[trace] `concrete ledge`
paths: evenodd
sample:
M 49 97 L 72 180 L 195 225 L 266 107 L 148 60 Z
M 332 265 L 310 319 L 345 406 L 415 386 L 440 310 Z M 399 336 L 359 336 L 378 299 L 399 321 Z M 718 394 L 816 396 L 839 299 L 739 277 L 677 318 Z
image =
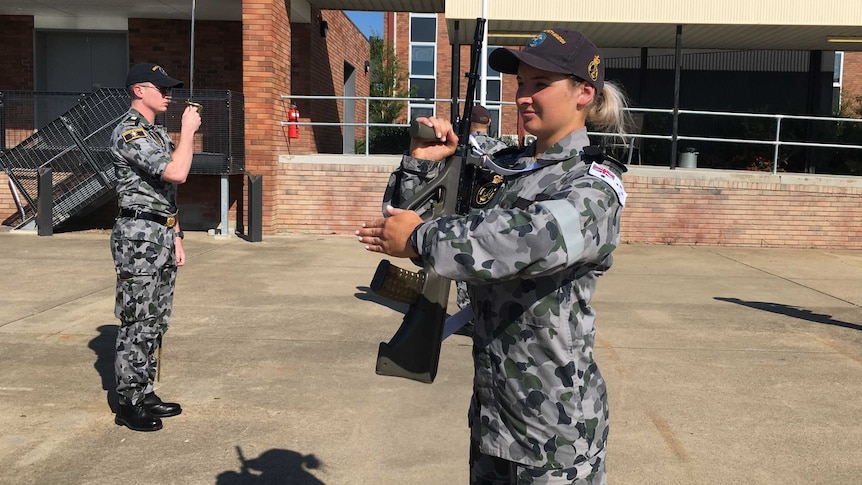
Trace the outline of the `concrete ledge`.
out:
M 372 155 L 334 154 L 313 154 L 309 155 L 279 155 L 278 162 L 282 164 L 323 164 L 346 165 L 368 165 L 397 167 L 401 159 L 401 155 Z
M 703 180 L 712 180 L 728 182 L 742 182 L 768 184 L 829 186 L 862 189 L 862 177 L 818 174 L 780 173 L 774 175 L 770 172 L 765 172 L 738 170 L 726 170 L 699 168 L 677 168 L 673 170 L 663 166 L 629 165 L 625 177 L 648 177 L 670 179 Z

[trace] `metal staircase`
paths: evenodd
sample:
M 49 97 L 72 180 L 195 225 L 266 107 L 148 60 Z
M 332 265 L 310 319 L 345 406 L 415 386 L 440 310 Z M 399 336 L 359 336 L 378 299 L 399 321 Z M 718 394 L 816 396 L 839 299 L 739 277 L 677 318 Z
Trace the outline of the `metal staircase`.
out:
M 77 215 L 85 215 L 114 198 L 117 182 L 113 165 L 113 157 L 109 149 L 111 135 L 121 117 L 129 110 L 129 97 L 124 88 L 102 88 L 94 93 L 81 95 L 77 104 L 11 149 L 0 153 L 0 166 L 8 175 L 16 201 L 20 200 L 19 211 L 1 222 L 16 229 L 34 226 L 37 213 L 38 182 L 40 170 L 50 167 L 52 174 L 51 192 L 53 204 L 51 220 L 54 227 Z M 199 139 L 190 174 L 230 175 L 244 173 L 244 106 L 242 94 L 229 91 L 197 90 L 195 100 L 204 106 L 202 114 L 205 118 L 198 135 Z M 166 113 L 159 116 L 156 122 L 167 126 L 169 131 L 178 131 L 184 103 L 174 102 Z M 174 90 L 174 99 L 185 99 L 186 90 Z M 8 114 L 4 109 L 0 122 L 0 128 L 5 135 L 5 120 Z

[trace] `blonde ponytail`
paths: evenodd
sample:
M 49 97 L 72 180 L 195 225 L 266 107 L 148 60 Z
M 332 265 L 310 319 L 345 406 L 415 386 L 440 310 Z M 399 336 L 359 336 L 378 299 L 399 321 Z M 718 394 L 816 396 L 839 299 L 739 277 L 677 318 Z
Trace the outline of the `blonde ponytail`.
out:
M 605 81 L 602 94 L 595 96 L 589 108 L 587 119 L 595 128 L 601 131 L 618 134 L 622 139 L 626 133 L 626 127 L 631 124 L 628 118 L 626 110 L 628 106 L 628 102 L 622 89 L 613 82 Z

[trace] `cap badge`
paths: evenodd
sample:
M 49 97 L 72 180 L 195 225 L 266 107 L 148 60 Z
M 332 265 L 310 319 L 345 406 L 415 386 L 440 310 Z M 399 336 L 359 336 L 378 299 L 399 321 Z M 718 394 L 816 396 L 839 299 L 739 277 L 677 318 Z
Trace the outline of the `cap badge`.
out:
M 533 38 L 528 44 L 529 47 L 535 47 L 543 43 L 547 36 L 544 32 L 543 32 L 536 34 Z
M 167 74 L 165 70 L 160 66 L 158 65 L 154 65 L 151 70 L 154 71 L 152 72 L 158 71 L 162 74 L 166 76 L 167 76 Z
M 588 72 L 590 77 L 592 81 L 597 81 L 599 74 L 599 65 L 601 62 L 600 58 L 597 54 L 593 59 L 588 66 Z

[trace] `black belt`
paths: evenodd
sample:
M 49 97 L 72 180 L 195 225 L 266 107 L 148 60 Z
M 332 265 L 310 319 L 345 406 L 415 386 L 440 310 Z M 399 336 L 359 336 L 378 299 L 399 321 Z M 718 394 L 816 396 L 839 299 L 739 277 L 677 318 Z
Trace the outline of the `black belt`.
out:
M 131 209 L 124 208 L 120 210 L 120 217 L 140 219 L 152 221 L 172 228 L 176 223 L 176 216 L 165 216 L 158 214 Z

